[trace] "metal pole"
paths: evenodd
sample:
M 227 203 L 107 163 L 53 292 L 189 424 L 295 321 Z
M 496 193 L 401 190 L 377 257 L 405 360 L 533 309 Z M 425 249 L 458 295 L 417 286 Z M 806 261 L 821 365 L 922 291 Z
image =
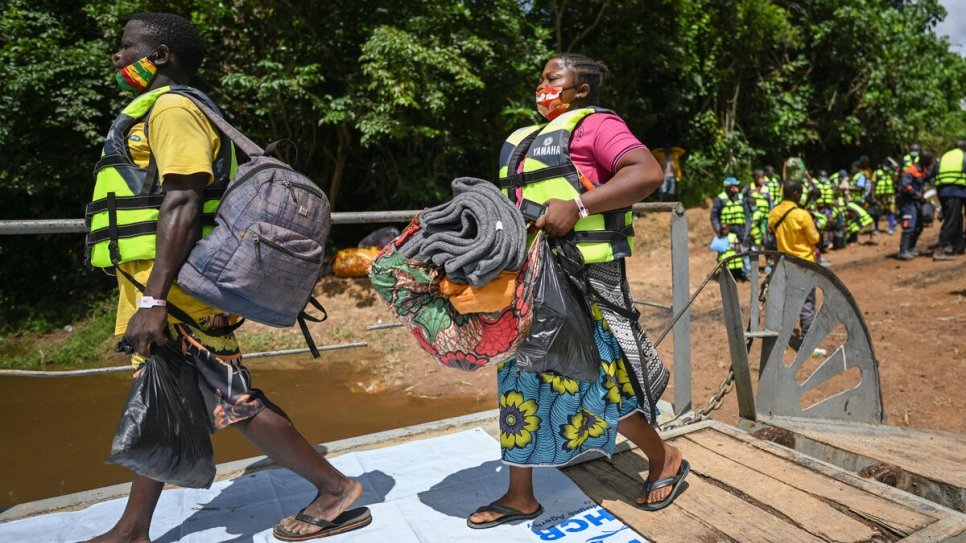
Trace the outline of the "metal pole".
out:
M 671 213 L 672 306 L 675 314 L 684 311 L 673 327 L 674 369 L 674 414 L 679 415 L 692 409 L 691 352 L 690 321 L 690 310 L 687 306 L 690 292 L 688 242 L 688 225 L 684 207 L 681 203 L 676 202 Z
M 43 220 L 8 220 L 0 221 L 0 235 L 55 234 L 86 233 L 88 230 L 83 219 L 47 219 Z M 333 224 L 407 223 L 420 211 L 414 210 L 398 210 L 396 211 L 359 212 L 336 212 L 331 215 Z M 655 212 L 673 212 L 680 204 L 672 202 L 661 202 L 659 203 L 643 203 L 635 204 L 632 209 L 634 213 Z
M 14 220 L 0 221 L 0 235 L 49 234 L 86 233 L 88 229 L 83 219 L 52 219 L 48 220 Z M 405 223 L 410 221 L 418 211 L 408 210 L 400 211 L 360 212 L 342 212 L 332 213 L 332 224 L 346 224 L 399 223 Z

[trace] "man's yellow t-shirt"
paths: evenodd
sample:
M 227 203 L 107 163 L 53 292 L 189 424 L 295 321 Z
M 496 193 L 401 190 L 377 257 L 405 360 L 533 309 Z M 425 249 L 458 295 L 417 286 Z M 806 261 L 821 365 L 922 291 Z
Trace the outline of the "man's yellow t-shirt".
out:
M 796 256 L 815 263 L 814 247 L 821 239 L 810 213 L 806 210 L 798 207 L 793 201 L 784 200 L 769 213 L 768 220 L 769 228 L 774 231 L 777 247 L 780 252 Z M 779 221 L 783 221 L 776 229 L 775 224 Z
M 148 168 L 150 155 L 153 151 L 162 185 L 167 174 L 191 175 L 204 172 L 209 175 L 209 185 L 213 179 L 212 165 L 219 152 L 221 143 L 218 133 L 211 125 L 206 117 L 189 99 L 181 95 L 166 93 L 159 97 L 150 113 L 148 131 L 150 142 L 145 138 L 143 121 L 134 125 L 128 135 L 128 146 L 132 159 L 141 168 Z M 116 336 L 124 334 L 130 319 L 137 310 L 137 302 L 142 293 L 122 275 L 118 273 L 119 296 L 115 332 Z M 204 317 L 222 312 L 185 293 L 177 284 L 173 284 L 166 299 L 197 321 Z M 154 260 L 139 260 L 122 263 L 119 267 L 131 275 L 142 284 L 146 284 L 154 264 Z M 168 322 L 177 322 L 169 313 Z

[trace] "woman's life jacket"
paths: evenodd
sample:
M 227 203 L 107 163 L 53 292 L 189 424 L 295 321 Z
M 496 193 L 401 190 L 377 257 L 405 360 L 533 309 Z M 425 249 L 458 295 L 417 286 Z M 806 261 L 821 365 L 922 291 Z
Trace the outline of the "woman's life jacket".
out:
M 511 201 L 519 205 L 519 198 L 526 199 L 542 204 L 551 199 L 572 200 L 592 187 L 570 158 L 569 145 L 574 131 L 583 119 L 596 112 L 613 113 L 608 110 L 592 106 L 566 112 L 545 125 L 535 125 L 515 130 L 506 140 L 501 148 L 499 178 L 498 184 Z M 574 227 L 574 236 L 585 263 L 603 263 L 630 256 L 635 245 L 631 208 L 592 214 L 578 220 Z M 518 198 L 517 189 L 523 194 Z
M 94 169 L 95 185 L 92 201 L 87 206 L 85 220 L 89 231 L 86 242 L 86 258 L 91 267 L 111 268 L 121 263 L 136 260 L 153 260 L 155 256 L 157 222 L 164 195 L 155 160 L 152 155 L 147 168 L 141 168 L 133 160 L 128 145 L 129 132 L 138 122 L 144 122 L 144 136 L 148 138 L 148 115 L 160 95 L 170 92 L 198 97 L 215 111 L 219 111 L 205 94 L 193 88 L 180 85 L 173 85 L 154 90 L 139 96 L 129 103 L 115 119 L 107 135 L 101 157 Z M 205 188 L 202 221 L 202 236 L 206 235 L 214 225 L 214 217 L 223 194 L 237 167 L 234 149 L 230 139 L 218 131 L 222 144 L 213 165 L 213 182 Z

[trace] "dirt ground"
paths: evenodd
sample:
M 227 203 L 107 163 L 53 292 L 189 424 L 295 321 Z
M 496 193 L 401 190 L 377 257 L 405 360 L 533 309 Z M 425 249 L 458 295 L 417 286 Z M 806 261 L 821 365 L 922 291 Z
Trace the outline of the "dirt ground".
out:
M 906 263 L 892 258 L 898 246 L 898 236 L 875 236 L 876 245 L 864 243 L 830 253 L 831 267 L 855 298 L 868 325 L 879 366 L 888 423 L 893 425 L 966 432 L 962 395 L 966 382 L 966 256 L 949 262 L 935 262 L 927 255 Z M 393 317 L 365 280 L 328 277 L 316 289 L 330 315 L 328 321 L 312 327 L 319 345 L 366 341 L 370 346 L 358 350 L 357 364 L 367 369 L 368 381 L 359 383 L 360 388 L 373 392 L 399 387 L 416 397 L 453 396 L 496 404 L 494 367 L 471 373 L 440 367 L 419 348 L 414 338 L 405 329 L 366 330 L 371 326 L 395 322 Z M 711 282 L 692 305 L 692 332 L 693 406 L 703 406 L 724 378 L 730 363 L 717 283 Z M 671 305 L 669 214 L 651 214 L 637 219 L 638 249 L 628 265 L 634 299 Z M 692 293 L 715 265 L 715 255 L 705 247 L 712 237 L 706 208 L 688 210 L 691 289 Z M 669 311 L 645 306 L 642 323 L 654 339 L 671 319 Z M 732 423 L 737 419 L 737 403 L 733 391 L 713 418 Z M 670 368 L 673 359 L 672 334 L 657 348 Z M 937 224 L 923 233 L 920 250 L 937 241 Z M 738 287 L 747 307 L 748 285 L 742 283 Z M 663 398 L 671 401 L 675 390 L 673 382 Z M 257 326 L 246 326 L 252 334 L 262 333 Z M 757 362 L 752 357 L 753 375 Z M 873 239 L 863 235 L 863 243 Z

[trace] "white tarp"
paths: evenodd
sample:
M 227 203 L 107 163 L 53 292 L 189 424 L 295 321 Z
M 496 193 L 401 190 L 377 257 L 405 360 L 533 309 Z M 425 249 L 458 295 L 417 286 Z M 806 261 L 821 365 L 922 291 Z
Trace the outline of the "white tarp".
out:
M 363 483 L 365 492 L 354 506 L 369 506 L 374 522 L 361 530 L 318 540 L 327 543 L 408 542 L 481 542 L 644 543 L 644 539 L 587 497 L 574 483 L 556 469 L 534 469 L 536 497 L 544 505 L 545 513 L 534 521 L 477 531 L 467 527 L 464 519 L 478 507 L 502 496 L 507 484 L 507 468 L 499 460 L 498 444 L 480 428 L 380 449 L 347 454 L 331 459 L 336 468 Z M 285 469 L 271 469 L 216 483 L 208 490 L 181 489 L 164 491 L 157 507 L 150 536 L 155 543 L 244 541 L 273 542 L 272 527 L 282 518 L 296 512 L 315 496 L 315 487 Z M 74 512 L 48 514 L 0 524 L 0 541 L 78 541 L 100 534 L 110 528 L 122 512 L 126 499 L 116 499 Z

